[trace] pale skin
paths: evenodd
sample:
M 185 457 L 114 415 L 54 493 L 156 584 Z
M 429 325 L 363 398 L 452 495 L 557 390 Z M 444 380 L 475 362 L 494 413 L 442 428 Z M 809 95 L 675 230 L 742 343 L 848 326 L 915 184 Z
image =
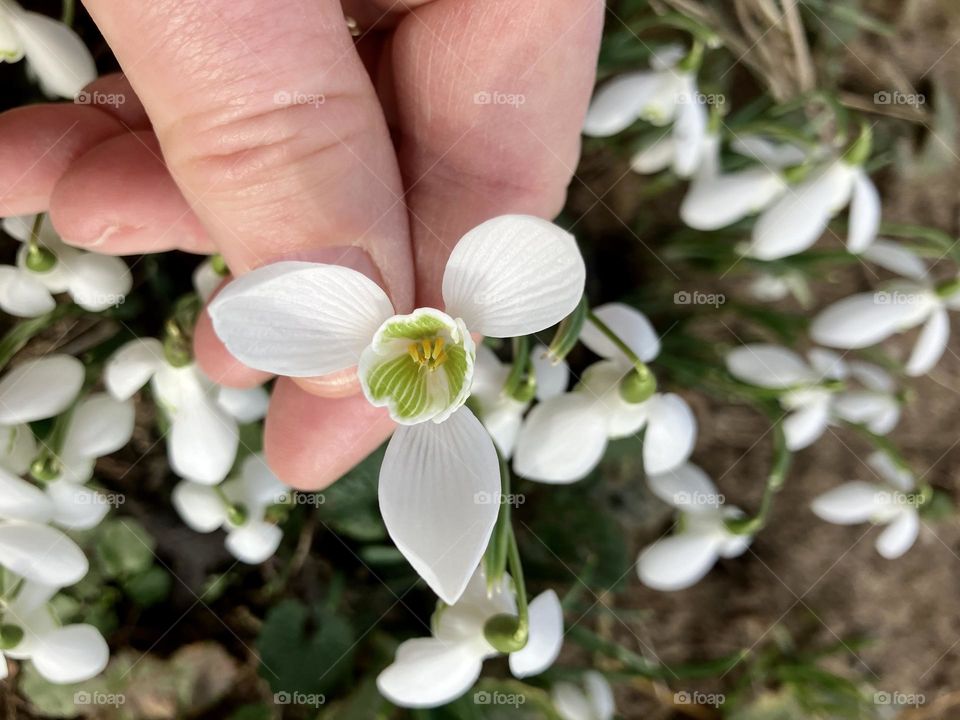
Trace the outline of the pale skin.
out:
M 580 129 L 592 88 L 603 17 L 603 0 L 303 0 L 155 0 L 149 3 L 89 0 L 84 3 L 118 59 L 125 74 L 102 77 L 91 88 L 124 96 L 125 102 L 114 107 L 63 103 L 19 108 L 0 115 L 0 217 L 47 211 L 67 243 L 114 255 L 175 250 L 222 254 L 235 275 L 279 259 L 298 258 L 349 265 L 382 283 L 399 313 L 421 306 L 443 307 L 439 287 L 447 257 L 460 235 L 482 221 L 503 213 L 525 213 L 551 219 L 560 211 L 579 153 Z M 277 381 L 266 422 L 265 448 L 270 465 L 285 482 L 302 489 L 325 488 L 380 444 L 394 428 L 385 410 L 371 407 L 359 392 L 353 372 L 334 377 Z M 228 386 L 249 387 L 269 377 L 241 365 L 227 353 L 202 315 L 195 336 L 196 359 L 211 378 Z M 355 47 L 343 14 L 355 18 L 365 35 Z

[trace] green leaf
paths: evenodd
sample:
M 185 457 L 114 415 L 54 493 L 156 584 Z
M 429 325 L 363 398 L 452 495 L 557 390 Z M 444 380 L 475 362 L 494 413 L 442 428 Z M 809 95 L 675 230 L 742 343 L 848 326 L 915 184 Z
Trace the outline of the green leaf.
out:
M 275 693 L 327 694 L 344 687 L 351 675 L 355 634 L 347 619 L 334 612 L 317 606 L 312 611 L 297 600 L 284 600 L 268 612 L 257 641 L 261 662 L 260 675 L 266 679 Z
M 172 583 L 172 579 L 169 573 L 158 565 L 153 565 L 143 572 L 129 578 L 123 584 L 124 590 L 133 601 L 142 607 L 148 607 L 164 600 L 169 594 Z
M 371 542 L 383 541 L 388 537 L 380 515 L 377 496 L 379 471 L 385 449 L 385 445 L 378 449 L 338 481 L 323 491 L 324 502 L 317 506 L 317 514 L 323 523 L 338 533 L 355 540 Z
M 139 523 L 129 518 L 117 518 L 105 522 L 101 527 L 96 541 L 95 556 L 106 578 L 127 578 L 145 571 L 153 564 L 155 541 Z

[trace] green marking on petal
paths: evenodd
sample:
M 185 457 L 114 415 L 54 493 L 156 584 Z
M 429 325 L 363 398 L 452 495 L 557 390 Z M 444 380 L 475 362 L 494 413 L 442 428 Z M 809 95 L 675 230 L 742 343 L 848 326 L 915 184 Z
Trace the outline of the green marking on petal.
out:
M 442 367 L 447 376 L 449 391 L 449 398 L 450 402 L 457 398 L 463 388 L 468 372 L 468 359 L 467 352 L 463 346 L 453 346 L 446 349 L 447 358 Z
M 442 319 L 425 313 L 410 315 L 392 320 L 385 324 L 382 330 L 382 338 L 386 340 L 402 339 L 417 340 L 434 337 L 449 328 Z
M 377 400 L 393 399 L 394 403 L 393 412 L 398 418 L 406 419 L 415 417 L 425 409 L 428 401 L 426 373 L 421 371 L 421 366 L 408 355 L 402 355 L 386 361 L 374 368 L 367 381 L 371 396 Z

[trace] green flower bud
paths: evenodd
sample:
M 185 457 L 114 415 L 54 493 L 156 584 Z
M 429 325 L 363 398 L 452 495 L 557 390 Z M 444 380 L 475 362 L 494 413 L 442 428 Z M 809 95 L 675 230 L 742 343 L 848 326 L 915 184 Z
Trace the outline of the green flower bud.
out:
M 32 243 L 28 246 L 25 262 L 27 269 L 33 272 L 40 273 L 45 273 L 51 271 L 56 265 L 58 261 L 57 255 L 49 249 L 38 244 Z
M 520 650 L 527 644 L 527 627 L 521 627 L 518 617 L 507 614 L 498 614 L 487 620 L 484 626 L 484 634 L 486 641 L 499 652 L 507 654 Z
M 2 624 L 0 627 L 0 650 L 9 650 L 15 648 L 22 640 L 25 632 L 18 626 L 10 624 Z
M 227 518 L 230 523 L 237 526 L 240 526 L 247 522 L 249 518 L 249 513 L 246 507 L 242 504 L 230 504 L 227 509 Z
M 867 124 L 861 125 L 861 131 L 859 137 L 850 146 L 843 155 L 844 162 L 852 166 L 859 166 L 864 164 L 869 157 L 872 149 L 873 137 L 872 129 Z
M 36 480 L 42 483 L 47 483 L 56 480 L 62 472 L 62 464 L 56 456 L 45 452 L 35 459 L 30 467 L 30 475 Z
M 643 365 L 636 367 L 620 383 L 619 390 L 621 397 L 628 403 L 638 404 L 646 401 L 654 394 L 657 388 L 656 378 L 647 366 Z
M 221 254 L 215 254 L 210 257 L 211 266 L 215 273 L 223 277 L 227 276 L 230 272 L 225 260 Z

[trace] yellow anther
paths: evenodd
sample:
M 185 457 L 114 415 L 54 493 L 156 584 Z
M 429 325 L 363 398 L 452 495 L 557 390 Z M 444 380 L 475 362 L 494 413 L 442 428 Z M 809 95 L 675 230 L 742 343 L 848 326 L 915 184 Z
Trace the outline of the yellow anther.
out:
M 441 336 L 435 339 L 432 351 L 431 356 L 434 360 L 439 360 L 442 354 L 445 358 L 445 354 L 443 354 L 444 340 Z
M 412 359 L 420 365 L 432 370 L 442 365 L 447 360 L 447 355 L 444 349 L 445 341 L 441 336 L 436 338 L 425 339 L 412 343 L 408 345 L 408 353 Z
M 408 346 L 408 352 L 411 357 L 414 361 L 418 363 L 422 363 L 422 360 L 420 356 L 418 351 L 418 347 L 415 342 Z

